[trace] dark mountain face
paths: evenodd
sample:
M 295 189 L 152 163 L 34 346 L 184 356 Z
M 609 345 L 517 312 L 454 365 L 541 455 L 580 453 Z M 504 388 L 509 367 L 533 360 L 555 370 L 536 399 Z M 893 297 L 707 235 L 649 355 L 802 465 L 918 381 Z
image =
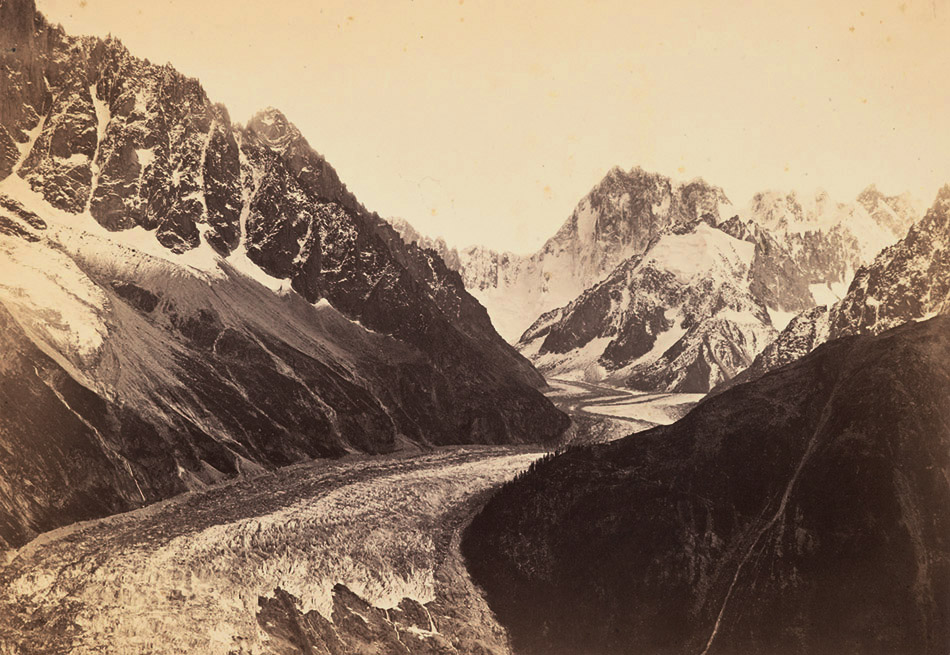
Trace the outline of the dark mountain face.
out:
M 74 520 L 123 510 L 220 479 L 319 456 L 388 451 L 407 444 L 550 441 L 569 423 L 536 389 L 544 379 L 494 331 L 487 314 L 437 256 L 403 242 L 387 224 L 361 207 L 332 168 L 276 109 L 261 112 L 244 127 L 233 126 L 223 106 L 211 104 L 197 81 L 131 56 L 117 41 L 70 37 L 46 22 L 29 0 L 0 0 L 0 178 L 0 245 L 5 263 L 0 305 L 5 352 L 0 387 L 12 409 L 0 415 L 0 544 L 18 545 L 36 533 Z
M 950 318 L 939 317 L 872 336 L 849 337 L 830 342 L 799 361 L 705 401 L 680 421 L 607 445 L 574 450 L 541 463 L 497 494 L 468 529 L 462 548 L 500 621 L 510 628 L 515 648 L 522 653 L 767 653 L 772 654 L 945 653 L 950 638 Z
M 545 246 L 543 251 L 556 252 L 565 242 L 574 241 L 590 250 L 595 243 L 600 253 L 590 253 L 591 259 L 599 264 L 604 274 L 632 254 L 642 253 L 653 239 L 667 228 L 692 224 L 706 215 L 717 221 L 727 216 L 720 216 L 720 206 L 730 204 L 722 190 L 699 179 L 685 184 L 676 182 L 664 176 L 635 167 L 628 171 L 615 167 L 581 201 L 571 217 Z
M 849 335 L 878 333 L 904 323 L 950 312 L 950 185 L 940 191 L 932 207 L 919 222 L 912 226 L 905 238 L 880 253 L 872 263 L 859 269 L 845 296 L 834 305 L 817 307 L 799 315 L 756 358 L 751 366 L 733 381 L 725 383 L 722 388 L 757 378 L 767 372 L 801 357 L 826 341 Z

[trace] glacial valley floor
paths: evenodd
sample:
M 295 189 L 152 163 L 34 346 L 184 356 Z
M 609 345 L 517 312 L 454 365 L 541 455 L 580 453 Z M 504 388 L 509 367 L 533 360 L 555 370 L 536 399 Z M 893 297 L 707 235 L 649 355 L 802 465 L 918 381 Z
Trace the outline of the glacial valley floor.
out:
M 703 398 L 704 394 L 669 393 L 659 392 L 644 393 L 610 385 L 556 378 L 548 379 L 549 388 L 545 395 L 559 408 L 574 419 L 575 442 L 607 442 L 660 425 L 673 423 L 684 415 Z
M 525 469 L 542 452 L 512 447 L 452 447 L 421 453 L 314 461 L 184 495 L 131 512 L 71 526 L 45 534 L 0 560 L 0 653 L 225 653 L 365 652 L 422 653 L 484 652 L 501 655 L 508 652 L 507 639 L 467 574 L 458 549 L 459 532 L 493 488 Z
M 63 653 L 344 653 L 353 652 L 509 654 L 508 638 L 468 575 L 458 547 L 461 530 L 494 489 L 527 468 L 543 451 L 531 448 L 465 446 L 383 456 L 351 456 L 336 460 L 317 460 L 190 493 L 123 514 L 69 526 L 41 535 L 17 551 L 0 554 L 0 655 Z M 681 394 L 642 394 L 588 383 L 553 380 L 547 396 L 576 420 L 574 429 L 585 441 L 606 441 L 675 420 L 699 399 Z

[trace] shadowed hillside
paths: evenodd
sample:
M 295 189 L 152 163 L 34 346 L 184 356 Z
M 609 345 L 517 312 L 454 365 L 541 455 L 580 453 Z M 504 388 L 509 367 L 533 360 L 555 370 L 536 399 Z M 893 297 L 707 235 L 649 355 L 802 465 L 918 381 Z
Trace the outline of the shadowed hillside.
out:
M 495 496 L 472 524 L 462 545 L 474 576 L 521 653 L 736 653 L 791 654 L 946 653 L 950 635 L 950 318 L 939 317 L 923 323 L 912 323 L 876 336 L 848 337 L 824 345 L 803 359 L 706 401 L 678 422 L 607 445 L 577 449 L 541 463 Z

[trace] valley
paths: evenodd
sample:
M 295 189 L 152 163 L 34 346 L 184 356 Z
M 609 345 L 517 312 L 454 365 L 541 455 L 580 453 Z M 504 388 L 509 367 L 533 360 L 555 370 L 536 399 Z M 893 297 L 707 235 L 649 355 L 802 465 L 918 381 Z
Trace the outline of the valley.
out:
M 734 123 L 664 55 L 662 74 L 689 96 L 687 115 L 653 113 L 643 92 L 624 122 L 651 135 L 641 142 L 611 131 L 593 163 L 573 163 L 603 124 L 595 114 L 565 135 L 544 131 L 553 152 L 524 169 L 512 157 L 537 150 L 526 133 L 481 129 L 527 99 L 481 59 L 509 49 L 493 36 L 470 42 L 480 64 L 452 59 L 464 38 L 441 50 L 433 6 L 403 34 L 394 28 L 426 2 L 353 14 L 326 28 L 267 49 L 308 63 L 275 94 L 261 91 L 246 65 L 223 66 L 256 103 L 235 102 L 203 72 L 134 53 L 110 32 L 59 26 L 39 0 L 0 0 L 0 655 L 314 655 L 947 655 L 950 638 L 950 184 L 924 205 L 934 180 L 917 179 L 918 152 L 905 161 L 849 149 L 832 169 L 776 177 L 767 129 L 750 129 L 756 145 L 669 166 L 652 152 L 703 115 L 722 129 Z M 544 35 L 588 77 L 626 44 L 646 44 L 633 32 L 572 53 L 568 31 L 539 26 L 513 32 L 520 47 Z M 361 87 L 387 90 L 387 102 L 352 103 L 350 117 L 409 134 L 415 121 L 427 128 L 394 158 L 381 158 L 394 144 L 342 120 L 315 120 Z M 425 92 L 438 75 L 399 86 L 389 74 L 430 51 L 454 83 L 446 100 L 472 92 L 474 121 Z M 478 144 L 448 141 L 425 116 L 433 107 Z M 371 24 L 370 15 L 386 16 L 379 33 L 347 57 L 343 43 Z M 342 133 L 346 151 L 370 142 L 385 174 L 331 144 Z M 764 109 L 741 94 L 735 125 L 754 127 Z M 728 69 L 729 87 L 760 59 L 756 44 L 742 39 L 741 76 Z M 200 46 L 191 16 L 174 15 L 176 32 Z M 695 11 L 717 49 L 733 43 L 706 28 L 717 7 Z M 682 143 L 684 154 L 714 142 L 706 128 Z M 616 91 L 638 78 L 653 87 L 633 57 Z M 395 112 L 396 91 L 412 95 L 411 121 Z M 249 7 L 224 15 L 266 32 Z M 283 103 L 285 89 L 308 91 L 306 106 Z M 859 158 L 889 162 L 890 170 L 849 166 Z M 570 17 L 579 24 L 604 3 L 587 3 Z M 451 27 L 474 31 L 480 21 L 451 16 Z M 583 97 L 583 114 L 616 93 Z M 571 181 L 555 173 L 561 154 L 570 161 Z M 468 194 L 442 183 L 462 172 Z M 401 44 L 395 59 L 381 56 L 388 39 Z M 854 142 L 882 143 L 870 128 Z M 649 23 L 639 4 L 628 18 Z
M 4 555 L 0 575 L 0 651 L 3 655 L 57 652 L 113 652 L 117 643 L 151 652 L 253 653 L 354 652 L 362 645 L 386 643 L 397 653 L 509 653 L 507 637 L 469 577 L 458 549 L 461 531 L 497 487 L 525 470 L 545 452 L 532 446 L 482 447 L 466 446 L 375 456 L 357 455 L 311 461 L 186 493 L 129 512 L 58 528 Z M 575 418 L 574 431 L 597 426 L 599 438 L 586 441 L 609 441 L 675 420 L 702 396 L 686 394 L 645 394 L 582 382 L 551 380 L 546 395 L 557 407 Z
M 209 99 L 199 81 L 135 56 L 116 39 L 74 36 L 46 20 L 31 0 L 2 0 L 0 9 L 0 160 L 0 377 L 0 548 L 15 548 L 54 528 L 133 509 L 217 482 L 322 457 L 390 453 L 412 445 L 555 443 L 570 421 L 541 396 L 544 378 L 496 332 L 487 313 L 441 260 L 401 240 L 389 225 L 361 204 L 295 125 L 274 107 L 259 111 L 243 124 L 232 122 L 224 106 Z
M 549 380 L 550 390 L 545 394 L 559 409 L 575 418 L 587 416 L 617 422 L 627 430 L 618 429 L 619 436 L 674 422 L 683 416 L 703 398 L 704 394 L 672 393 L 644 393 L 607 385 L 554 378 Z

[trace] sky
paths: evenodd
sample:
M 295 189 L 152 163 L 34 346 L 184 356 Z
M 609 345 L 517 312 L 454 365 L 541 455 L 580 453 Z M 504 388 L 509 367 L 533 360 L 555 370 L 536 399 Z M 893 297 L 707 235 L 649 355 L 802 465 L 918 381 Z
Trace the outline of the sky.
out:
M 872 182 L 887 194 L 909 190 L 928 206 L 939 186 L 950 181 L 950 0 L 827 1 L 603 0 L 494 1 L 460 0 L 271 1 L 208 0 L 37 0 L 38 8 L 72 34 L 117 35 L 133 53 L 200 79 L 212 100 L 226 104 L 234 121 L 245 123 L 256 111 L 272 105 L 284 112 L 366 206 L 384 216 L 404 217 L 421 231 L 460 246 L 478 244 L 523 253 L 534 251 L 566 220 L 579 200 L 613 167 L 640 167 L 686 181 L 698 177 L 722 187 L 735 205 L 744 206 L 754 192 L 767 189 L 825 190 L 846 201 Z

